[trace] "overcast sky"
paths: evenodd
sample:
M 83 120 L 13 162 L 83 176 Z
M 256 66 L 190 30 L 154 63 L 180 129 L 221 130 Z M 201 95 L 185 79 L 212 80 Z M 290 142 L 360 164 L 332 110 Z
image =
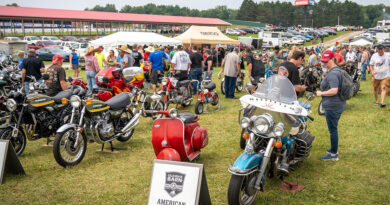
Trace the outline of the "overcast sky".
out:
M 149 3 L 169 5 L 174 5 L 185 6 L 194 9 L 204 10 L 206 9 L 213 8 L 219 5 L 225 5 L 230 8 L 237 9 L 239 8 L 243 0 L 126 0 L 65 0 L 61 1 L 53 0 L 1 0 L 0 5 L 5 5 L 7 4 L 16 3 L 21 6 L 27 7 L 46 8 L 66 9 L 79 10 L 84 10 L 86 7 L 91 8 L 98 4 L 101 5 L 106 5 L 107 3 L 114 4 L 118 10 L 127 4 L 134 6 L 141 6 Z M 390 0 L 351 0 L 363 5 L 374 4 L 383 4 L 390 7 Z M 295 0 L 280 0 L 283 1 L 293 2 Z M 256 2 L 260 2 L 262 0 L 255 0 Z

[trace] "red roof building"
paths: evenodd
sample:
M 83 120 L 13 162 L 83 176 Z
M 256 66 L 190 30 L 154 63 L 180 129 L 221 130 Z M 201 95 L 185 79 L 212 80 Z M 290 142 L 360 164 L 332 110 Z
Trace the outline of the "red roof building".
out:
M 178 16 L 155 15 L 145 14 L 121 13 L 90 11 L 73 10 L 53 9 L 23 7 L 22 7 L 0 6 L 0 19 L 7 21 L 11 19 L 15 20 L 19 20 L 23 19 L 28 20 L 34 19 L 45 20 L 76 21 L 110 22 L 120 23 L 143 24 L 162 24 L 185 25 L 194 25 L 217 26 L 230 26 L 231 24 L 219 19 L 213 18 L 192 17 Z

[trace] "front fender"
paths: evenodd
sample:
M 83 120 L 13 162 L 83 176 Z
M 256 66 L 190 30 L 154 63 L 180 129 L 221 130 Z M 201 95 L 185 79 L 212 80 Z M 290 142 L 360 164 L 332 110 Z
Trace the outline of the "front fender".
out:
M 65 124 L 60 127 L 56 132 L 56 133 L 60 133 L 65 131 L 66 130 L 70 128 L 77 129 L 78 125 L 73 123 L 67 123 L 69 124 Z
M 233 173 L 231 174 L 241 175 L 245 175 L 250 173 L 255 169 L 259 167 L 263 158 L 264 154 L 255 153 L 253 154 L 249 154 L 245 152 L 239 156 L 236 160 L 234 164 L 229 168 L 229 172 Z

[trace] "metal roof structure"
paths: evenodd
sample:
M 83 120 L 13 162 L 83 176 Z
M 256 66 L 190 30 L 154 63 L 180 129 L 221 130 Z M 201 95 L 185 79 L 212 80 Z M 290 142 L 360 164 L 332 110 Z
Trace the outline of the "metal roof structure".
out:
M 67 10 L 59 9 L 34 8 L 28 7 L 22 7 L 0 6 L 0 19 L 38 19 L 74 21 L 89 21 L 112 22 L 117 22 L 139 24 L 164 24 L 187 25 L 197 25 L 220 26 L 230 26 L 231 24 L 219 19 L 213 18 L 193 17 L 177 16 L 155 15 L 145 14 L 123 13 L 104 12 L 96 11 Z

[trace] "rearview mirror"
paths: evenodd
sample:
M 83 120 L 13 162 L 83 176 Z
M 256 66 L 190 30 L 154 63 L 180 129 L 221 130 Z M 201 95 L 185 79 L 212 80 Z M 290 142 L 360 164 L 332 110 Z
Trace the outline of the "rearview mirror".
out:
M 314 99 L 315 98 L 315 94 L 312 92 L 308 92 L 306 95 L 306 99 L 310 101 Z
M 68 82 L 72 82 L 73 80 L 73 78 L 69 76 L 67 79 Z

